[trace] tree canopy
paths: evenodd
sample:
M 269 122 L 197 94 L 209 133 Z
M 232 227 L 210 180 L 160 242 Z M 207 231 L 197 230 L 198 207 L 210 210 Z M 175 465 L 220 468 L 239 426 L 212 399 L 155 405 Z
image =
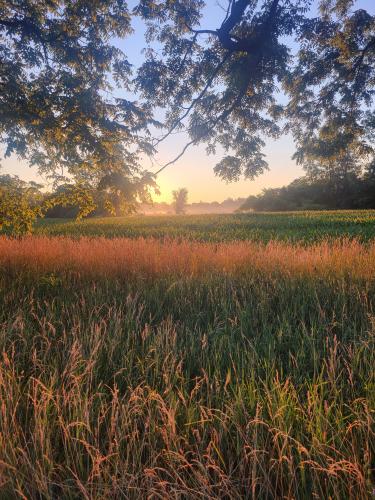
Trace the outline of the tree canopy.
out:
M 364 167 L 369 168 L 374 158 L 373 138 L 374 134 L 375 46 L 375 17 L 362 9 L 350 12 L 349 7 L 355 2 L 349 1 L 323 2 L 321 18 L 305 19 L 297 38 L 300 47 L 296 64 L 287 79 L 285 86 L 290 97 L 286 110 L 286 118 L 294 135 L 297 148 L 294 158 L 306 167 L 308 172 L 326 171 L 331 175 L 336 172 L 341 176 L 359 172 Z
M 228 0 L 221 25 L 208 29 L 200 25 L 206 2 L 199 0 L 158 1 L 142 0 L 136 11 L 148 23 L 148 37 L 151 43 L 146 60 L 138 73 L 137 84 L 143 96 L 152 105 L 167 108 L 167 135 L 184 128 L 190 136 L 190 144 L 206 143 L 208 153 L 215 152 L 218 145 L 224 148 L 225 153 L 214 169 L 225 180 L 236 180 L 242 175 L 250 179 L 263 172 L 267 167 L 262 149 L 265 137 L 277 138 L 283 131 L 292 131 L 297 145 L 296 159 L 307 167 L 317 161 L 325 168 L 331 169 L 339 164 L 352 165 L 352 161 L 370 163 L 373 156 L 374 109 L 373 104 L 375 73 L 375 17 L 363 9 L 355 10 L 355 0 L 325 0 L 320 2 L 320 15 L 311 18 L 312 0 Z M 280 90 L 285 93 L 286 103 L 277 98 Z M 155 42 L 162 44 L 162 52 L 152 48 Z
M 114 85 L 129 90 L 132 78 L 131 67 L 125 54 L 113 44 L 114 37 L 126 37 L 131 31 L 131 17 L 126 2 L 121 0 L 110 0 L 89 2 L 84 0 L 40 0 L 36 1 L 14 0 L 0 0 L 0 138 L 5 148 L 5 156 L 15 153 L 57 181 L 66 182 L 67 178 L 94 185 L 105 175 L 115 172 L 136 181 L 135 187 L 139 188 L 140 180 L 151 183 L 151 178 L 144 175 L 139 163 L 139 155 L 153 152 L 148 137 L 148 127 L 153 121 L 150 111 L 145 105 L 113 95 Z
M 375 53 L 375 16 L 356 6 L 356 0 L 321 0 L 319 14 L 312 16 L 313 0 L 228 0 L 222 8 L 222 20 L 218 26 L 204 26 L 210 20 L 203 16 L 208 3 L 203 0 L 138 0 L 132 10 L 125 0 L 37 0 L 0 0 L 0 140 L 5 147 L 5 156 L 15 153 L 60 183 L 74 182 L 101 190 L 112 211 L 119 212 L 123 199 L 131 201 L 149 196 L 148 187 L 154 185 L 154 176 L 141 168 L 143 155 L 153 155 L 161 141 L 175 132 L 185 131 L 189 138 L 182 152 L 159 170 L 176 161 L 190 145 L 206 143 L 208 153 L 221 155 L 215 167 L 216 174 L 229 182 L 243 176 L 252 179 L 267 168 L 263 150 L 265 138 L 277 138 L 284 132 L 292 132 L 296 143 L 295 157 L 312 175 L 349 175 L 373 168 Z M 114 40 L 128 36 L 132 32 L 131 21 L 136 15 L 147 25 L 145 59 L 135 73 L 126 55 L 115 45 Z M 155 128 L 162 125 L 153 118 L 153 112 L 160 109 L 165 113 L 163 134 L 155 139 Z M 117 96 L 134 95 L 134 100 Z M 116 93 L 117 85 L 123 94 Z

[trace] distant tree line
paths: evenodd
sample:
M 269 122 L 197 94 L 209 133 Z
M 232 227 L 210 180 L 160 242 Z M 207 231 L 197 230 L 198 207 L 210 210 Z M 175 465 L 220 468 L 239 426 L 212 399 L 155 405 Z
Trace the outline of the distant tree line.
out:
M 332 179 L 325 177 L 317 178 L 306 176 L 297 179 L 288 185 L 280 188 L 274 188 L 264 189 L 262 193 L 256 196 L 249 196 L 246 201 L 242 204 L 238 211 L 273 211 L 296 210 L 333 209 L 375 209 L 375 172 L 368 172 L 365 176 L 360 176 L 352 172 L 339 182 L 337 179 Z
M 233 213 L 245 202 L 246 198 L 244 197 L 234 199 L 229 197 L 221 202 L 215 201 L 210 202 L 206 201 L 203 201 L 187 203 L 185 213 L 193 215 L 208 214 L 216 214 Z M 137 212 L 147 215 L 170 215 L 176 212 L 173 203 L 155 201 L 151 204 L 140 204 Z

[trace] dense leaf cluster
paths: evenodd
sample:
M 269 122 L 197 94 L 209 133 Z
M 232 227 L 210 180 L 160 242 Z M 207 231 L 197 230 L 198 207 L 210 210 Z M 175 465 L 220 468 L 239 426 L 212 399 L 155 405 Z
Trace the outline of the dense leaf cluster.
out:
M 250 179 L 262 172 L 267 166 L 262 151 L 265 137 L 277 138 L 284 130 L 293 132 L 297 148 L 295 158 L 309 169 L 317 165 L 326 170 L 342 169 L 349 172 L 366 167 L 373 159 L 374 110 L 373 103 L 375 76 L 375 17 L 363 9 L 355 10 L 356 1 L 342 0 L 323 0 L 319 16 L 311 18 L 312 0 L 229 0 L 220 25 L 213 29 L 205 29 L 200 25 L 207 2 L 199 0 L 158 1 L 142 0 L 137 11 L 147 22 L 149 39 L 162 45 L 163 51 L 156 51 L 151 47 L 137 77 L 138 88 L 150 104 L 167 108 L 167 135 L 185 129 L 190 135 L 190 144 L 206 143 L 208 153 L 214 153 L 218 145 L 224 149 L 224 155 L 215 168 L 216 173 L 226 180 L 236 180 L 242 175 Z M 282 98 L 277 95 L 283 89 Z
M 135 182 L 134 191 L 148 182 L 139 164 L 139 154 L 151 153 L 152 149 L 147 138 L 149 123 L 154 123 L 149 109 L 133 101 L 115 96 L 114 87 L 130 88 L 132 77 L 131 66 L 125 54 L 114 45 L 114 39 L 127 36 L 131 31 L 131 17 L 125 1 L 115 0 L 88 2 L 84 0 L 41 0 L 35 1 L 13 0 L 0 0 L 0 138 L 5 147 L 5 157 L 15 153 L 58 182 L 76 181 L 91 186 L 99 183 L 104 175 L 115 173 Z

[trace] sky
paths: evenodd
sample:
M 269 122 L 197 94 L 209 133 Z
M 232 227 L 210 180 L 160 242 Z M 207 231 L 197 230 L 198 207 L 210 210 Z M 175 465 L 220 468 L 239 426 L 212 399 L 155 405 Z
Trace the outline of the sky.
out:
M 166 168 L 158 177 L 157 181 L 161 192 L 160 196 L 154 196 L 155 201 L 171 202 L 172 198 L 172 190 L 184 187 L 188 189 L 188 202 L 208 201 L 222 201 L 227 198 L 245 197 L 259 193 L 265 188 L 279 187 L 287 184 L 304 173 L 301 167 L 296 165 L 292 158 L 294 150 L 293 139 L 289 136 L 283 136 L 277 140 L 264 138 L 266 143 L 264 151 L 269 170 L 254 180 L 241 179 L 239 182 L 227 183 L 214 175 L 213 168 L 221 154 L 207 156 L 204 145 L 189 148 L 180 160 Z M 155 171 L 176 156 L 187 142 L 186 134 L 178 134 L 170 137 L 160 145 L 155 164 L 146 159 L 144 168 L 151 171 Z M 134 33 L 131 37 L 120 41 L 116 40 L 115 43 L 124 50 L 132 64 L 136 67 L 142 62 L 142 49 L 145 45 L 143 24 L 137 18 L 133 23 Z M 14 174 L 25 180 L 35 180 L 46 185 L 46 180 L 41 177 L 35 168 L 30 168 L 27 163 L 19 160 L 15 156 L 8 159 L 1 159 L 2 172 Z M 218 0 L 206 0 L 207 5 L 200 26 L 205 29 L 216 29 L 220 24 L 223 18 L 223 12 Z M 356 0 L 355 8 L 363 8 L 375 15 L 375 0 Z M 221 0 L 221 5 L 225 5 L 225 0 Z

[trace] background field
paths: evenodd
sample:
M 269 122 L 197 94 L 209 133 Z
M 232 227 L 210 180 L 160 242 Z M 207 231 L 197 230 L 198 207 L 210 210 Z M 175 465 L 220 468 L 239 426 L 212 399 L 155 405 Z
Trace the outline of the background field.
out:
M 114 218 L 95 218 L 87 219 L 77 222 L 71 220 L 51 219 L 42 219 L 37 226 L 36 234 L 51 235 L 84 236 L 127 237 L 131 238 L 142 237 L 173 237 L 203 241 L 253 240 L 266 242 L 274 239 L 283 240 L 312 242 L 326 238 L 349 237 L 355 237 L 365 241 L 375 238 L 375 209 L 364 211 L 324 211 L 240 214 L 226 215 L 172 216 L 138 216 Z
M 189 217 L 171 217 L 87 220 L 78 224 L 43 220 L 35 236 L 18 240 L 0 239 L 0 498 L 87 499 L 118 498 L 234 499 L 309 498 L 372 499 L 375 486 L 375 271 L 374 212 L 333 212 Z M 160 239 L 137 239 L 75 238 L 84 235 L 160 236 Z M 256 242 L 216 242 L 249 237 Z M 291 241 L 263 243 L 276 238 Z M 346 237 L 361 237 L 362 243 Z M 42 234 L 65 235 L 50 238 Z

